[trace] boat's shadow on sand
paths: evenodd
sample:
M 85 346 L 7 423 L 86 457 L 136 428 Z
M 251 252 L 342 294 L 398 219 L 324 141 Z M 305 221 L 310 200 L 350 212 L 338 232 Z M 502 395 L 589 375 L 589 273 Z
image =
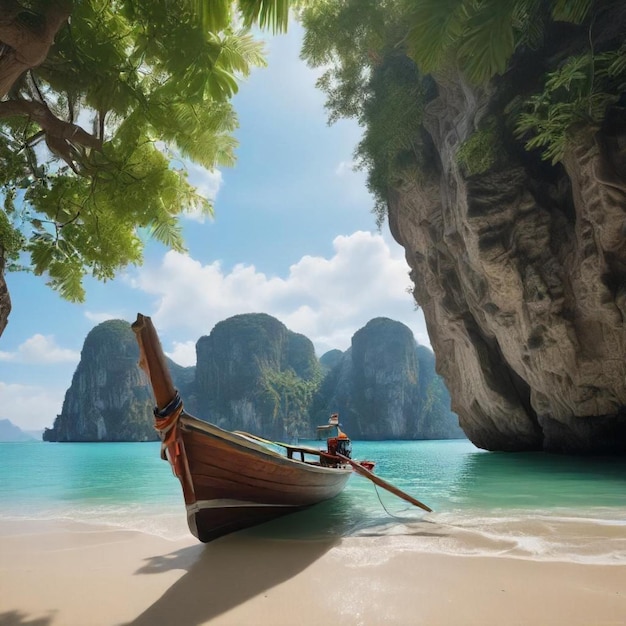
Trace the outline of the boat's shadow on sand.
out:
M 174 570 L 187 571 L 162 596 L 127 626 L 195 626 L 209 621 L 257 596 L 262 596 L 278 585 L 297 576 L 342 541 L 342 537 L 354 535 L 355 502 L 350 503 L 346 497 L 340 496 L 333 501 L 322 503 L 306 511 L 271 522 L 252 529 L 227 536 L 208 544 L 198 544 L 166 554 L 152 557 L 137 571 L 136 575 L 152 575 Z M 356 536 L 373 537 L 386 535 L 390 526 L 397 526 L 398 522 L 406 523 L 403 534 L 419 537 L 442 537 L 448 534 L 445 529 L 410 517 L 391 520 L 387 517 L 370 523 L 359 522 Z
M 186 570 L 185 574 L 175 583 L 155 602 L 127 626 L 169 625 L 188 626 L 202 624 L 296 576 L 332 548 L 338 540 L 290 541 L 270 539 L 240 533 L 226 537 L 206 545 L 200 544 L 178 550 L 169 554 L 152 557 L 136 573 L 140 575 L 158 574 L 171 570 Z

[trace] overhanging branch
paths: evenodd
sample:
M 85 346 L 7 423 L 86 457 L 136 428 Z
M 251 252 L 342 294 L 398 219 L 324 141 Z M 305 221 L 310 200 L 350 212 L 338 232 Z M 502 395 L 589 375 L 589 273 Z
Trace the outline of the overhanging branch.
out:
M 36 123 L 45 131 L 47 135 L 89 148 L 97 150 L 102 150 L 102 140 L 89 133 L 79 126 L 56 117 L 44 103 L 26 100 L 7 100 L 0 103 L 0 119 L 19 116 L 27 117 Z

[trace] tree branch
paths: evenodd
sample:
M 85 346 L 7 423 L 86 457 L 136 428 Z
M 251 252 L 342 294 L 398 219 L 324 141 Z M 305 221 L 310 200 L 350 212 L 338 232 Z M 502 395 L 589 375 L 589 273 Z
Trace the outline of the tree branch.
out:
M 40 126 L 45 136 L 45 140 L 50 151 L 62 159 L 78 176 L 86 162 L 87 153 L 86 149 L 90 148 L 98 151 L 102 151 L 102 140 L 89 133 L 79 126 L 56 117 L 45 103 L 29 100 L 8 100 L 0 102 L 0 119 L 19 116 L 26 117 Z
M 67 141 L 97 150 L 102 150 L 102 141 L 79 126 L 56 117 L 44 103 L 25 100 L 7 100 L 0 103 L 0 119 L 9 117 L 24 116 L 35 122 L 45 131 L 47 136 Z

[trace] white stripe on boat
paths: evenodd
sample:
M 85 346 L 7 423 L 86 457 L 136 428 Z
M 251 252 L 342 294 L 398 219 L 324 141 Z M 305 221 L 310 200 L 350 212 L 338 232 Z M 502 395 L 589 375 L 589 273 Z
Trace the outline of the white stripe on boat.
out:
M 248 507 L 263 508 L 272 507 L 270 508 L 282 507 L 291 508 L 303 505 L 262 503 L 232 499 L 214 499 L 212 500 L 201 500 L 189 505 L 186 507 L 188 515 L 193 515 L 204 509 L 221 508 L 244 508 Z

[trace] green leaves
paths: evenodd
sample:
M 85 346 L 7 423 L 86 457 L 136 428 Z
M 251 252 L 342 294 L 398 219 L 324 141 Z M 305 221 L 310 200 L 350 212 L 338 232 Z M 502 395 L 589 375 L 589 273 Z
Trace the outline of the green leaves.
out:
M 553 16 L 555 20 L 560 21 L 572 22 L 577 24 L 582 23 L 589 13 L 592 5 L 592 0 L 554 0 Z
M 146 233 L 174 250 L 185 250 L 178 218 L 187 211 L 212 212 L 212 205 L 189 184 L 184 168 L 174 169 L 170 160 L 188 159 L 209 169 L 234 165 L 236 116 L 230 100 L 253 67 L 265 65 L 261 44 L 248 32 L 254 24 L 280 32 L 287 27 L 289 4 L 288 0 L 115 0 L 86 0 L 75 3 L 70 22 L 60 29 L 48 57 L 13 87 L 8 99 L 0 102 L 0 191 L 5 209 L 0 214 L 0 254 L 14 260 L 23 252 L 29 253 L 32 271 L 49 277 L 49 284 L 71 301 L 85 297 L 80 283 L 86 273 L 104 280 L 112 278 L 118 269 L 142 261 L 143 242 Z M 43 2 L 31 4 L 34 19 L 48 4 Z
M 153 224 L 149 230 L 151 236 L 173 250 L 181 252 L 185 251 L 180 227 L 177 221 L 172 218 L 168 218 Z
M 19 252 L 22 248 L 24 244 L 24 239 L 20 231 L 15 227 L 7 214 L 0 210 L 0 255 L 11 263 L 17 261 L 19 257 Z
M 360 166 L 368 170 L 368 188 L 376 198 L 386 198 L 389 188 L 400 185 L 403 180 L 410 178 L 424 163 L 420 141 L 423 107 L 427 99 L 427 92 L 422 78 L 411 60 L 403 56 L 390 56 L 378 67 L 372 71 L 362 109 L 361 120 L 365 128 L 362 140 L 358 146 L 355 155 Z M 383 216 L 378 212 L 378 220 L 382 220 Z
M 448 66 L 458 65 L 472 82 L 479 84 L 488 82 L 492 77 L 504 73 L 514 52 L 520 44 L 537 47 L 543 35 L 545 15 L 542 3 L 538 0 L 406 0 L 405 4 L 410 30 L 407 40 L 409 44 L 409 52 L 422 71 L 430 73 L 443 70 Z M 591 0 L 555 0 L 552 9 L 553 20 L 581 23 L 587 18 L 592 4 Z
M 620 49 L 596 55 L 589 53 L 570 58 L 556 71 L 548 74 L 542 92 L 533 96 L 526 101 L 525 108 L 517 118 L 516 131 L 517 137 L 524 138 L 527 150 L 540 149 L 545 160 L 550 160 L 553 164 L 563 159 L 568 146 L 580 132 L 593 132 L 599 128 L 605 116 L 608 107 L 617 102 L 626 85 L 626 43 Z
M 183 0 L 188 5 L 195 16 L 199 18 L 205 30 L 215 32 L 223 30 L 232 23 L 234 10 L 238 12 L 244 26 L 249 28 L 256 24 L 265 29 L 270 29 L 274 34 L 287 31 L 290 0 L 239 0 L 234 7 L 230 0 Z
M 238 5 L 245 26 L 249 27 L 256 23 L 262 28 L 269 28 L 274 33 L 284 32 L 287 30 L 288 18 L 288 12 L 290 0 L 277 0 L 273 2 L 266 0 L 239 0 Z
M 328 67 L 317 84 L 327 95 L 326 105 L 331 123 L 342 117 L 354 117 L 364 129 L 363 137 L 354 154 L 358 166 L 368 172 L 368 187 L 376 199 L 375 212 L 380 223 L 385 215 L 387 190 L 417 170 L 424 160 L 421 132 L 423 106 L 431 96 L 423 74 L 406 53 L 416 31 L 408 32 L 407 23 L 413 24 L 415 13 L 408 18 L 404 0 L 336 0 L 307 4 L 301 15 L 306 29 L 302 55 L 311 65 Z M 462 0 L 443 2 L 448 9 Z M 440 11 L 445 17 L 450 12 Z M 424 16 L 433 17 L 426 11 Z
M 513 18 L 516 0 L 484 0 L 478 8 L 475 4 L 467 12 L 468 16 L 457 53 L 460 64 L 470 80 L 478 84 L 486 82 L 494 76 L 505 72 L 509 60 L 515 49 L 515 36 L 513 28 Z
M 463 169 L 467 176 L 484 173 L 493 168 L 506 163 L 506 152 L 502 145 L 501 135 L 502 131 L 498 126 L 497 121 L 493 116 L 482 121 L 480 128 L 475 131 L 458 149 L 456 157 L 457 162 Z
M 442 67 L 445 63 L 450 53 L 458 43 L 463 34 L 466 22 L 468 18 L 464 0 L 422 0 L 415 2 L 407 2 L 410 30 L 408 37 L 409 53 L 416 60 L 423 72 L 430 73 Z
M 610 107 L 619 106 L 619 99 L 626 89 L 626 44 L 618 43 L 619 49 L 609 51 L 606 36 L 594 52 L 594 30 L 587 30 L 596 18 L 606 19 L 603 6 L 594 6 L 590 0 L 476 0 L 311 0 L 305 6 L 301 14 L 306 31 L 302 55 L 308 63 L 325 69 L 317 84 L 326 94 L 330 123 L 342 117 L 354 117 L 365 130 L 355 155 L 360 166 L 368 171 L 368 186 L 376 201 L 375 210 L 380 221 L 385 215 L 389 189 L 401 186 L 404 181 L 427 176 L 436 163 L 429 151 L 428 134 L 422 125 L 423 111 L 438 90 L 459 72 L 476 85 L 485 85 L 500 74 L 503 93 L 509 105 L 494 100 L 491 104 L 507 115 L 495 123 L 490 111 L 480 127 L 458 147 L 457 160 L 466 175 L 479 174 L 503 162 L 504 146 L 515 142 L 511 127 L 529 150 L 540 149 L 544 158 L 555 162 L 561 160 L 568 146 L 580 133 L 595 132 L 604 122 Z M 544 41 L 545 34 L 563 33 L 563 25 L 555 26 L 557 20 L 571 23 L 565 32 L 576 35 L 563 46 L 588 44 L 588 52 L 568 59 L 554 41 Z M 545 65 L 559 68 L 546 76 L 541 87 L 542 67 L 524 67 L 532 52 L 544 48 L 546 52 Z M 521 69 L 519 89 L 526 95 L 515 97 L 515 69 Z
M 408 35 L 409 53 L 422 71 L 430 73 L 444 70 L 448 67 L 458 65 L 472 82 L 479 84 L 488 82 L 493 76 L 504 73 L 511 57 L 520 42 L 536 46 L 543 32 L 541 6 L 539 0 L 418 0 L 406 2 L 411 30 Z
M 25 232 L 28 225 L 32 228 L 29 240 L 23 240 L 21 246 L 30 255 L 33 273 L 48 276 L 48 284 L 59 291 L 63 298 L 79 302 L 84 296 L 81 279 L 87 274 L 103 280 L 111 279 L 120 267 L 141 262 L 143 245 L 142 232 L 149 234 L 170 248 L 183 252 L 184 245 L 176 216 L 187 210 L 200 208 L 209 213 L 211 209 L 207 200 L 199 196 L 188 182 L 184 171 L 173 170 L 168 159 L 153 143 L 135 132 L 132 142 L 122 140 L 105 144 L 103 155 L 94 157 L 92 178 L 78 177 L 66 170 L 28 188 L 22 207 L 18 212 Z

